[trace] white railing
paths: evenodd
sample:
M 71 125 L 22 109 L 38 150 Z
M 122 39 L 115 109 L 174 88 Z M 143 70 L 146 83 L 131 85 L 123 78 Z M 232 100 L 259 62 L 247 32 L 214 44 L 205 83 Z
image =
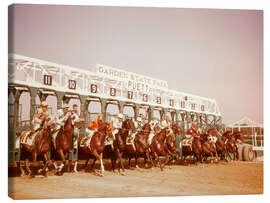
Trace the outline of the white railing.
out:
M 97 71 L 98 72 L 93 72 L 64 65 L 58 64 L 14 54 L 9 54 L 9 83 L 47 89 L 72 93 L 76 93 L 81 95 L 96 96 L 107 99 L 117 100 L 127 102 L 131 102 L 173 109 L 221 116 L 219 108 L 215 100 L 169 89 L 167 88 L 168 84 L 164 81 L 124 71 L 127 74 L 139 76 L 144 79 L 142 83 L 141 80 L 137 81 L 131 77 L 124 78 L 110 77 Z M 138 85 L 141 85 L 141 88 L 134 88 L 130 83 Z M 98 65 L 98 67 L 102 67 L 111 68 L 103 65 Z M 122 71 L 119 69 L 112 68 L 113 70 Z

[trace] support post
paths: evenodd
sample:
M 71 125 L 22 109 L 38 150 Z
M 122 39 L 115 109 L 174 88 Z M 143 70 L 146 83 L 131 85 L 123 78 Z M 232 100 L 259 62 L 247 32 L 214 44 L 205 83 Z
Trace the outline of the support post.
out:
M 103 122 L 107 121 L 107 115 L 106 111 L 107 107 L 107 100 L 105 99 L 100 99 L 101 105 L 101 111 L 103 115 Z

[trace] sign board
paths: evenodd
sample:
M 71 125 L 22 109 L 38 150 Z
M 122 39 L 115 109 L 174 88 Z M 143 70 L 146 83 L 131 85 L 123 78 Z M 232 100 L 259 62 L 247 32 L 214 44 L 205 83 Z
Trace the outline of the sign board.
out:
M 172 108 L 178 110 L 193 111 L 193 112 L 210 114 L 214 115 L 221 116 L 217 103 L 214 99 L 206 98 L 169 89 L 166 81 L 161 80 L 122 70 L 99 64 L 96 67 L 96 72 L 93 72 L 86 70 L 49 62 L 41 60 L 13 54 L 9 54 L 9 83 L 13 83 L 21 85 L 50 89 L 57 91 L 76 93 L 81 95 L 96 96 L 107 99 L 112 99 L 127 102 L 133 101 L 131 102 L 142 104 L 156 106 L 164 108 Z

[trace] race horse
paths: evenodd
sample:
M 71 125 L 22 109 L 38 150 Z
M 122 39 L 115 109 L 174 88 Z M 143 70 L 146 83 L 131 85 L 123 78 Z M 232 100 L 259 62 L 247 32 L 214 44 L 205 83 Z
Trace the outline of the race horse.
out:
M 56 125 L 55 120 L 48 116 L 47 115 L 41 124 L 40 130 L 39 130 L 30 137 L 29 136 L 30 131 L 24 131 L 21 133 L 20 140 L 20 147 L 21 155 L 20 159 L 19 166 L 21 172 L 21 176 L 25 176 L 25 172 L 22 166 L 22 162 L 24 162 L 28 173 L 29 177 L 33 177 L 36 175 L 30 170 L 29 155 L 29 153 L 33 164 L 33 166 L 37 166 L 38 165 L 37 161 L 37 157 L 39 156 L 43 156 L 43 160 L 44 164 L 43 168 L 38 170 L 38 172 L 43 174 L 46 178 L 47 177 L 48 167 L 51 163 L 49 159 L 50 144 L 51 140 L 50 137 L 51 131 L 55 126 Z M 25 161 L 21 161 L 25 158 Z
M 137 130 L 132 120 L 133 119 L 126 119 L 123 123 L 123 129 L 127 129 L 121 134 L 123 140 L 127 140 L 128 137 L 131 133 L 136 133 L 133 141 L 133 144 L 127 144 L 127 142 L 124 143 L 126 143 L 124 153 L 123 155 L 129 159 L 129 163 L 128 165 L 130 169 L 131 167 L 131 159 L 135 157 L 135 167 L 139 169 L 138 160 L 139 157 L 143 157 L 146 165 L 148 159 L 152 164 L 152 161 L 150 155 L 149 147 L 147 141 L 148 134 L 150 133 L 150 126 L 149 124 L 145 124 L 137 133 L 136 132 Z
M 73 136 L 74 128 L 80 128 L 82 127 L 82 123 L 83 121 L 79 119 L 78 120 L 74 119 L 77 117 L 70 112 L 67 113 L 69 114 L 65 122 L 64 123 L 63 127 L 61 127 L 59 132 L 55 139 L 56 148 L 54 149 L 56 153 L 54 155 L 53 153 L 54 157 L 53 159 L 56 159 L 56 155 L 60 157 L 61 162 L 60 166 L 57 166 L 56 161 L 57 160 L 54 160 L 54 165 L 56 169 L 56 175 L 63 175 L 63 171 L 62 169 L 66 166 L 68 162 L 68 166 L 67 171 L 70 172 L 71 162 L 72 161 L 68 161 L 69 156 L 70 151 L 73 147 Z
M 224 136 L 223 136 L 218 132 L 216 128 L 212 128 L 208 130 L 207 133 L 208 136 L 215 136 L 217 139 L 216 144 L 215 142 L 217 154 L 221 157 L 219 158 L 217 155 L 218 161 L 220 158 L 224 158 L 226 161 L 228 156 L 227 145 L 228 139 Z
M 198 132 L 194 132 L 195 134 L 195 136 L 193 136 L 190 138 L 186 138 L 183 140 L 182 151 L 182 159 L 185 163 L 188 156 L 192 156 L 196 164 L 197 160 L 198 161 L 202 162 L 203 160 L 202 154 L 203 152 L 203 146 L 204 142 L 201 136 Z M 207 150 L 207 148 L 205 145 L 205 150 Z
M 91 168 L 93 168 L 94 165 L 96 160 L 99 160 L 100 162 L 100 173 L 97 173 L 98 175 L 103 177 L 105 175 L 104 174 L 103 153 L 105 148 L 105 140 L 109 133 L 111 132 L 109 128 L 109 124 L 105 122 L 101 123 L 98 129 L 93 135 L 91 139 L 87 136 L 79 136 L 78 141 L 78 145 L 80 153 L 81 152 L 87 156 L 87 159 L 84 168 L 86 171 L 89 160 L 94 156 L 94 160 Z M 88 144 L 82 144 L 82 142 L 86 143 Z M 89 141 L 89 142 L 86 141 L 90 140 Z
M 201 162 L 203 162 L 203 160 L 208 158 L 209 154 L 211 157 L 211 163 L 215 162 L 214 161 L 214 155 L 215 155 L 217 162 L 219 159 L 215 143 L 214 143 L 208 139 L 209 135 L 206 133 L 200 136 L 201 145 L 202 149 Z
M 171 163 L 176 157 L 175 155 L 178 155 L 177 159 L 179 159 L 180 155 L 180 153 L 177 149 L 176 142 L 176 136 L 179 136 L 183 134 L 183 132 L 181 128 L 179 127 L 177 123 L 173 123 L 172 126 L 173 133 L 166 137 L 165 142 L 165 149 L 167 153 L 167 157 L 168 156 L 170 157 L 164 165 Z
M 168 145 L 174 145 L 175 140 L 175 136 L 173 133 L 172 129 L 168 128 L 164 128 L 157 134 L 153 137 L 151 142 L 150 144 L 150 148 L 151 156 L 152 154 L 159 165 L 159 166 L 162 172 L 163 171 L 163 167 L 160 159 L 159 156 L 166 156 L 164 164 L 165 162 L 165 165 L 168 161 Z M 169 139 L 167 140 L 167 138 L 170 136 L 173 136 Z M 169 143 L 165 142 L 167 141 L 169 142 Z M 176 144 L 175 145 L 176 147 Z

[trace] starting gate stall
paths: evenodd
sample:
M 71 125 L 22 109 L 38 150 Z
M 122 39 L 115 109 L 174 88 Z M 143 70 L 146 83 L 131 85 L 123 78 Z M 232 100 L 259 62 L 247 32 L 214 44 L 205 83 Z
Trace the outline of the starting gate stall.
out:
M 260 124 L 253 121 L 246 117 L 245 117 L 240 120 L 231 124 L 225 126 L 232 129 L 232 132 L 239 131 L 237 132 L 242 132 L 243 135 L 244 133 L 244 143 L 239 144 L 238 146 L 239 160 L 250 161 L 255 161 L 258 155 L 263 155 L 264 147 L 264 140 L 263 125 Z
M 182 126 L 191 112 L 202 115 L 213 115 L 215 122 L 219 117 L 221 121 L 221 115 L 216 100 L 168 89 L 167 81 L 161 80 L 103 65 L 97 64 L 95 72 L 45 61 L 14 54 L 9 54 L 9 93 L 13 91 L 14 99 L 14 116 L 9 118 L 14 120 L 10 126 L 9 131 L 9 162 L 18 161 L 18 151 L 15 151 L 15 146 L 14 142 L 18 128 L 19 103 L 18 98 L 23 91 L 28 91 L 31 97 L 30 114 L 30 120 L 32 120 L 36 103 L 34 98 L 38 95 L 42 101 L 49 95 L 53 95 L 57 97 L 57 109 L 61 108 L 64 102 L 68 102 L 70 98 L 75 98 L 80 100 L 81 108 L 80 116 L 86 121 L 80 132 L 84 133 L 88 117 L 93 115 L 87 111 L 89 103 L 93 100 L 101 102 L 101 112 L 104 116 L 105 121 L 111 116 L 106 112 L 108 104 L 115 104 L 119 107 L 119 112 L 123 113 L 124 106 L 133 106 L 135 118 L 143 112 L 145 120 L 150 121 L 153 117 L 153 111 L 156 107 L 162 112 L 161 119 L 169 111 L 174 122 L 180 122 Z

